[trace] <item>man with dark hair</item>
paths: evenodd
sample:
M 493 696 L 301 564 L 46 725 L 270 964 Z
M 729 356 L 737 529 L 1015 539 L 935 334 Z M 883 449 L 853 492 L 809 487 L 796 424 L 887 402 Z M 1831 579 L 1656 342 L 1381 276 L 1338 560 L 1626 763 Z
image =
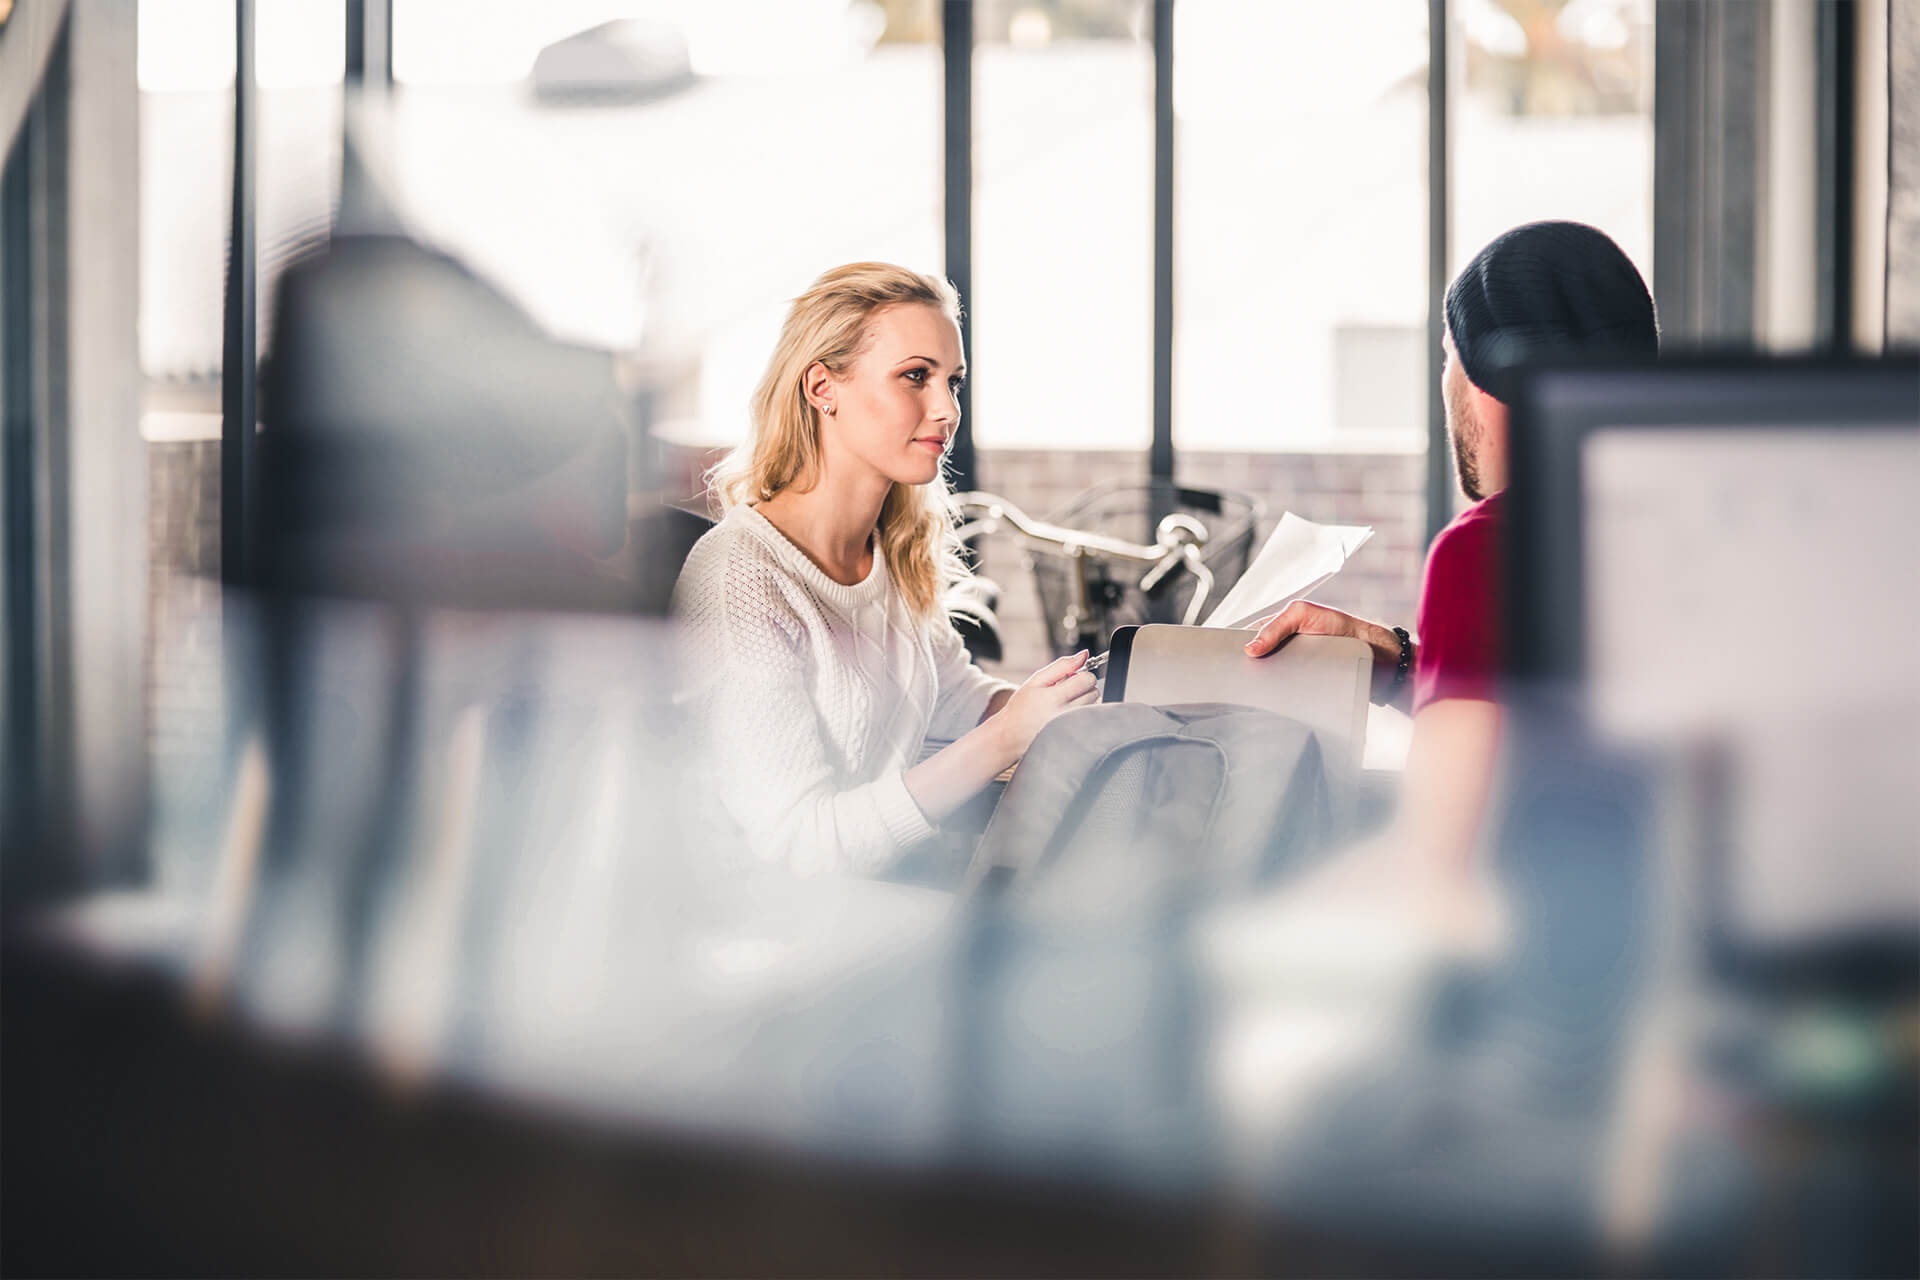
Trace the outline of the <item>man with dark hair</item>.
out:
M 1245 648 L 1263 657 L 1293 634 L 1343 635 L 1364 639 L 1375 651 L 1374 701 L 1410 701 L 1414 725 L 1396 838 L 1438 869 L 1468 867 L 1493 780 L 1500 724 L 1495 688 L 1500 665 L 1499 558 L 1513 372 L 1524 363 L 1593 356 L 1654 357 L 1659 331 L 1652 299 L 1637 270 L 1613 241 L 1592 227 L 1570 222 L 1535 222 L 1509 230 L 1480 251 L 1447 289 L 1442 394 L 1458 479 L 1471 505 L 1443 530 L 1429 551 L 1416 618 L 1418 642 L 1402 630 L 1301 600 L 1267 621 Z

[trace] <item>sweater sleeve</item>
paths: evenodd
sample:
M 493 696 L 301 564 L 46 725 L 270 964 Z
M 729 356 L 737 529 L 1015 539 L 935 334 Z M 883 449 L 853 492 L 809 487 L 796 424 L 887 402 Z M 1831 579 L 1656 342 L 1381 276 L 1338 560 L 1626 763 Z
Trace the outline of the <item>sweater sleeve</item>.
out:
M 943 616 L 932 627 L 932 645 L 936 682 L 936 695 L 928 736 L 932 740 L 953 741 L 977 725 L 993 695 L 1000 690 L 1014 688 L 1009 682 L 987 675 L 972 660 L 951 620 Z
M 703 762 L 723 809 L 742 830 L 755 857 L 803 873 L 875 874 L 886 869 L 905 849 L 934 833 L 906 788 L 904 771 L 894 771 L 865 784 L 842 788 L 810 691 L 805 655 L 809 645 L 806 623 L 788 606 L 774 582 L 777 567 L 735 552 L 718 565 L 691 563 L 676 592 L 687 705 L 706 752 Z

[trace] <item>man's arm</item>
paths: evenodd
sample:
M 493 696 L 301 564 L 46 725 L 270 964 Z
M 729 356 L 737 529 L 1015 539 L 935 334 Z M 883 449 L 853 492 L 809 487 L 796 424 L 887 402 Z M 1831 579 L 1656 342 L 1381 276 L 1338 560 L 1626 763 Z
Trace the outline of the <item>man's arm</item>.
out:
M 1457 876 L 1469 873 L 1491 793 L 1500 742 L 1501 710 L 1497 703 L 1482 700 L 1448 699 L 1427 704 L 1415 715 L 1395 832 L 1396 842 L 1415 857 L 1421 870 Z
M 1457 890 L 1468 891 L 1473 877 L 1472 861 L 1490 799 L 1500 743 L 1501 715 L 1498 704 L 1490 700 L 1454 697 L 1429 703 L 1415 715 L 1396 821 L 1381 839 L 1410 861 L 1417 871 Z M 1411 700 L 1412 681 L 1393 686 L 1399 659 L 1399 637 L 1380 624 L 1306 601 L 1296 601 L 1263 625 L 1245 649 L 1254 656 L 1265 656 L 1294 634 L 1351 636 L 1366 641 L 1375 653 L 1372 699 L 1378 703 L 1404 705 Z
M 1244 647 L 1251 656 L 1261 657 L 1271 653 L 1294 634 L 1353 637 L 1365 641 L 1373 651 L 1374 659 L 1371 700 L 1380 705 L 1405 705 L 1411 697 L 1411 680 L 1396 687 L 1394 681 L 1400 658 L 1399 637 L 1387 626 L 1304 600 L 1297 600 L 1262 624 L 1258 632 Z

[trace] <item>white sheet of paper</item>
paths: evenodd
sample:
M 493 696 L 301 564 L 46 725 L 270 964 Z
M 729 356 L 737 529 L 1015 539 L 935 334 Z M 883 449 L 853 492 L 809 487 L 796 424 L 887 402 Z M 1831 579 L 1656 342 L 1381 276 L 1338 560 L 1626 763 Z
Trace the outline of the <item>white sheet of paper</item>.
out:
M 1373 534 L 1371 526 L 1323 526 L 1286 511 L 1249 568 L 1202 624 L 1209 627 L 1244 628 L 1269 616 L 1330 580 Z

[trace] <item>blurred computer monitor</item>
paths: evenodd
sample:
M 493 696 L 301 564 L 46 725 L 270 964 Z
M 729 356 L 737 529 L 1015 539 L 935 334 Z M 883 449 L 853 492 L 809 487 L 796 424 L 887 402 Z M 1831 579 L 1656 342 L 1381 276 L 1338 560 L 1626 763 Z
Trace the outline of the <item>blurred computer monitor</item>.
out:
M 1870 360 L 1716 359 L 1536 371 L 1514 403 L 1507 556 L 1509 665 L 1515 702 L 1541 709 L 1565 731 L 1649 751 L 1677 774 L 1687 840 L 1700 855 L 1703 920 L 1717 966 L 1749 976 L 1911 984 L 1920 962 L 1920 819 L 1920 570 L 1920 358 Z

